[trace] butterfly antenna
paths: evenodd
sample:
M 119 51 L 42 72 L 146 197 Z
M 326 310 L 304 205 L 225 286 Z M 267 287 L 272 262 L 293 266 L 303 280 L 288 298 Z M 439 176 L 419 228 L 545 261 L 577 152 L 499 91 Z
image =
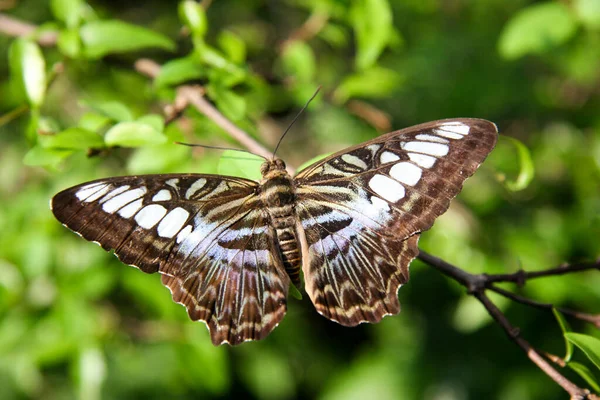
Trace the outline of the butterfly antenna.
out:
M 275 155 L 283 139 L 300 116 L 306 109 L 311 102 L 317 95 L 321 89 L 322 86 L 318 86 L 318 87 L 315 92 L 311 97 L 297 114 L 284 132 L 280 138 L 273 152 L 273 156 L 271 157 L 275 158 Z
M 184 146 L 193 147 L 200 147 L 210 149 L 222 150 L 226 150 L 242 152 L 257 156 L 262 158 L 266 160 L 266 157 L 259 155 L 253 153 L 247 150 L 241 149 L 224 147 L 207 145 L 181 142 L 176 141 L 175 144 L 184 145 Z

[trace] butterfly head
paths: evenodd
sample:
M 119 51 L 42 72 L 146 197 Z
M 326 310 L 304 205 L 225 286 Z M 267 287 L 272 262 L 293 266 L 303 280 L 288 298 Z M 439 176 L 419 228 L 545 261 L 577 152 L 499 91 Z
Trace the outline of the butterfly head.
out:
M 281 171 L 286 172 L 286 165 L 284 161 L 275 157 L 274 159 L 265 161 L 261 166 L 261 174 L 265 179 L 269 175 L 280 174 Z

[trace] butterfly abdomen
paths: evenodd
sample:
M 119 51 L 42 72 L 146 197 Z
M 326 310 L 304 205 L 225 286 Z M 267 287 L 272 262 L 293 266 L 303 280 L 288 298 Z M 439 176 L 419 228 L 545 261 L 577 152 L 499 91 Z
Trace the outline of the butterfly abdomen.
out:
M 292 177 L 285 171 L 285 166 L 281 160 L 276 160 L 269 163 L 263 170 L 263 179 L 261 183 L 261 192 L 263 200 L 270 217 L 272 225 L 275 229 L 278 243 L 284 266 L 286 271 L 294 285 L 299 287 L 300 283 L 300 274 L 301 262 L 299 249 L 295 231 L 296 221 L 294 206 L 296 197 L 295 188 Z

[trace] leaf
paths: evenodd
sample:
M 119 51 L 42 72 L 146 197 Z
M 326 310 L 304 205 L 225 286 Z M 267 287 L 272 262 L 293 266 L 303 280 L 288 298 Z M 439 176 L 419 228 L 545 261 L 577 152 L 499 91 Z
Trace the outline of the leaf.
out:
M 104 148 L 104 140 L 100 135 L 93 131 L 77 127 L 72 127 L 53 135 L 43 136 L 39 137 L 39 142 L 42 147 L 50 149 L 66 149 L 79 150 L 93 148 Z
M 117 20 L 101 20 L 90 22 L 82 26 L 80 32 L 86 56 L 90 58 L 99 58 L 111 53 L 120 53 L 148 48 L 159 48 L 172 51 L 176 48 L 175 43 L 165 36 L 151 30 Z
M 365 69 L 373 66 L 391 39 L 393 31 L 392 13 L 389 4 L 387 0 L 357 0 L 352 3 L 351 16 L 351 21 L 355 31 L 356 49 L 355 63 L 358 69 Z
M 180 58 L 172 60 L 164 64 L 161 68 L 158 75 L 154 81 L 154 84 L 158 87 L 163 87 L 171 85 L 177 85 L 190 80 L 201 78 L 205 76 L 205 68 L 199 63 L 195 57 L 189 57 Z
M 600 339 L 587 335 L 575 333 L 567 333 L 563 336 L 568 340 L 583 351 L 586 355 L 594 364 L 598 368 L 600 368 Z
M 506 59 L 513 60 L 531 53 L 538 54 L 552 49 L 564 43 L 572 37 L 576 30 L 577 24 L 569 8 L 566 4 L 556 1 L 531 5 L 523 9 L 508 22 L 501 33 L 498 45 L 499 54 Z
M 188 27 L 194 36 L 199 37 L 204 37 L 208 27 L 206 13 L 203 7 L 195 1 L 189 0 L 185 0 L 180 3 L 178 9 L 180 18 L 184 24 Z
M 520 141 L 514 138 L 504 136 L 503 138 L 515 146 L 519 163 L 519 174 L 515 180 L 508 180 L 505 175 L 499 175 L 499 180 L 503 182 L 505 187 L 509 190 L 515 192 L 527 188 L 535 175 L 535 168 L 528 148 Z
M 348 99 L 356 97 L 370 97 L 379 98 L 387 96 L 395 90 L 403 80 L 401 76 L 395 71 L 380 67 L 373 67 L 355 74 L 350 75 L 345 78 L 337 88 L 334 93 L 334 99 L 339 104 L 345 103 Z
M 219 35 L 217 39 L 220 47 L 231 61 L 235 63 L 240 64 L 244 62 L 246 58 L 246 45 L 244 41 L 237 35 L 230 31 L 224 30 Z
M 122 122 L 113 126 L 106 134 L 104 139 L 106 144 L 109 146 L 136 147 L 161 144 L 167 142 L 167 137 L 162 133 L 158 131 L 146 123 L 134 122 Z
M 571 369 L 581 376 L 592 388 L 596 393 L 600 393 L 600 386 L 597 381 L 594 375 L 587 366 L 579 363 L 573 362 L 569 362 L 568 365 Z
M 110 117 L 93 112 L 86 112 L 82 116 L 78 122 L 79 127 L 87 130 L 96 132 L 108 125 L 111 121 Z
M 255 180 L 261 180 L 260 167 L 265 161 L 263 158 L 252 154 L 241 151 L 229 150 L 225 150 L 219 160 L 219 162 L 217 170 L 219 174 L 230 176 L 235 176 Z
M 12 76 L 16 81 L 19 87 L 23 90 L 30 105 L 34 108 L 38 108 L 43 103 L 46 89 L 46 71 L 45 60 L 39 46 L 35 43 L 26 39 L 17 39 L 11 44 L 9 52 L 9 63 Z
M 105 102 L 92 102 L 88 104 L 91 108 L 114 121 L 122 122 L 127 121 L 133 121 L 134 118 L 129 108 L 124 104 L 120 102 L 116 101 L 107 101 Z
M 50 0 L 50 7 L 53 14 L 56 18 L 64 23 L 69 28 L 73 28 L 77 27 L 80 21 L 81 17 L 81 13 L 83 2 L 82 0 Z
M 80 55 L 81 51 L 81 42 L 78 29 L 66 29 L 60 31 L 58 36 L 57 45 L 61 53 L 67 56 L 72 58 L 76 58 Z
M 165 124 L 164 119 L 161 115 L 155 114 L 147 114 L 143 116 L 139 118 L 138 118 L 136 122 L 142 123 L 146 124 L 151 127 L 155 130 L 159 132 L 163 132 L 165 127 Z
M 553 313 L 558 322 L 562 332 L 563 332 L 563 336 L 571 331 L 571 328 L 566 320 L 560 311 L 553 307 Z M 568 364 L 571 359 L 573 352 L 573 344 L 568 340 L 564 336 L 566 352 L 564 359 Z
M 576 15 L 579 19 L 581 23 L 589 29 L 600 29 L 600 0 L 575 0 L 572 4 Z
M 56 168 L 62 161 L 73 153 L 73 150 L 55 149 L 47 149 L 40 146 L 35 146 L 28 151 L 25 155 L 23 161 L 24 164 L 30 166 L 40 166 Z
M 226 116 L 234 121 L 242 119 L 246 113 L 246 103 L 243 97 L 230 90 L 219 85 L 211 85 L 213 84 L 207 86 L 207 92 L 216 103 L 219 110 Z
M 300 83 L 309 83 L 313 81 L 316 70 L 316 63 L 314 54 L 312 48 L 306 43 L 302 41 L 291 41 L 284 49 L 281 55 L 282 67 L 286 75 L 295 77 L 296 80 Z

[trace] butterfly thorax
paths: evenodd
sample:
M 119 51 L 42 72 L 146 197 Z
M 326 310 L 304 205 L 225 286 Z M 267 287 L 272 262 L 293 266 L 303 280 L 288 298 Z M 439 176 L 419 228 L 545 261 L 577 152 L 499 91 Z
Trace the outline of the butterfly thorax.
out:
M 270 218 L 272 226 L 275 228 L 279 248 L 286 271 L 295 285 L 299 288 L 300 282 L 299 274 L 301 265 L 300 260 L 300 254 L 296 237 L 296 219 L 294 207 L 296 196 L 296 191 L 293 179 L 288 173 L 284 161 L 279 159 L 267 161 L 261 166 L 262 179 L 260 183 L 260 190 L 262 199 Z

